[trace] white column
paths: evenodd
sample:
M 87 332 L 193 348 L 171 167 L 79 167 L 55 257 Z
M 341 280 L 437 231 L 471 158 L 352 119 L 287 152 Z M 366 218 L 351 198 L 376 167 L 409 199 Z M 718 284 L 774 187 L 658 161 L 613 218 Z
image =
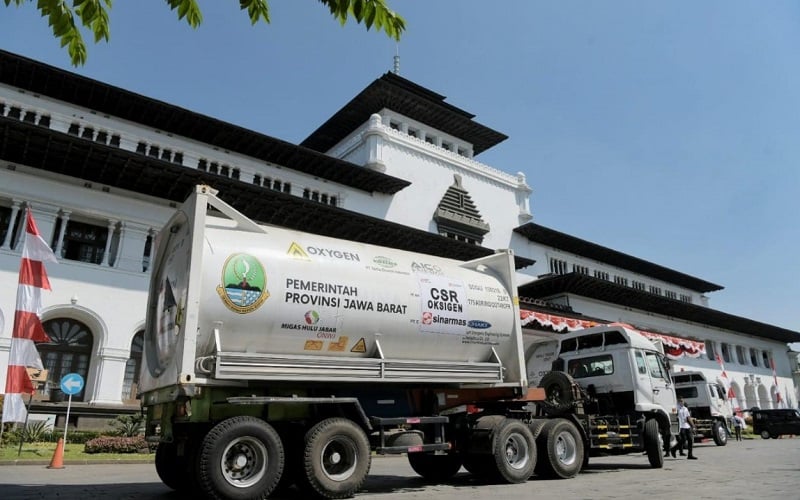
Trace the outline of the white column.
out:
M 123 349 L 106 347 L 101 349 L 97 361 L 99 362 L 95 377 L 91 395 L 87 399 L 90 403 L 97 404 L 122 404 L 121 394 L 125 371 L 125 366 L 127 361 L 130 356 L 130 349 Z
M 61 210 L 61 221 L 59 233 L 54 252 L 57 257 L 62 257 L 62 253 L 61 253 L 63 249 L 64 237 L 71 213 L 71 211 L 67 210 Z
M 366 144 L 367 155 L 366 168 L 380 172 L 386 172 L 386 166 L 382 158 L 382 151 L 385 133 L 383 129 L 382 120 L 381 116 L 376 113 L 370 116 L 368 127 L 364 134 L 364 140 Z
M 109 266 L 109 256 L 112 239 L 115 228 L 118 221 L 113 219 L 108 219 L 108 231 L 104 253 L 103 258 L 101 264 L 103 266 Z
M 147 238 L 151 230 L 149 226 L 127 221 L 121 222 L 121 230 L 115 265 L 116 268 L 128 271 L 137 272 L 142 272 L 143 268 L 143 264 L 144 250 Z
M 9 249 L 13 232 L 14 227 L 18 216 L 21 204 L 21 201 L 17 200 L 12 200 L 11 215 L 9 221 L 9 225 L 3 242 L 0 248 L 5 249 Z

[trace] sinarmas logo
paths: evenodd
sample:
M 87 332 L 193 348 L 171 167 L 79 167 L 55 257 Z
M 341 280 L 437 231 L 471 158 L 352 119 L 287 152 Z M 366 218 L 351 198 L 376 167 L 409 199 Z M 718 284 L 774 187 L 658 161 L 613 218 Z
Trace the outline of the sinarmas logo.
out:
M 239 253 L 230 255 L 223 265 L 221 283 L 217 288 L 217 292 L 227 307 L 233 311 L 242 314 L 249 313 L 257 309 L 269 296 L 266 286 L 266 275 L 263 267 L 257 259 L 249 254 Z

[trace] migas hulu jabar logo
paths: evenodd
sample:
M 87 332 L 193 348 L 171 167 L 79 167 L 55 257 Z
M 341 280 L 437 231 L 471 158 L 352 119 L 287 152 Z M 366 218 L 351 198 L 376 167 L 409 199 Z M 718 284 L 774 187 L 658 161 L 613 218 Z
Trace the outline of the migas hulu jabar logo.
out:
M 260 262 L 252 255 L 241 253 L 229 255 L 223 266 L 221 278 L 221 284 L 217 286 L 216 290 L 225 305 L 231 310 L 240 314 L 250 313 L 259 308 L 269 296 L 266 286 L 266 273 Z

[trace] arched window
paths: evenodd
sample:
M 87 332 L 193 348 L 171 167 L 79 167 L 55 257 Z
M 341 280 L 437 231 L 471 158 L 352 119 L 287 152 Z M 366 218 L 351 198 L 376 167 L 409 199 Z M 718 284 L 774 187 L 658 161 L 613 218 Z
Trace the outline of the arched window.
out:
M 123 402 L 130 402 L 136 399 L 138 392 L 139 374 L 141 366 L 143 347 L 143 337 L 144 331 L 141 330 L 134 335 L 131 345 L 130 357 L 126 363 L 125 370 L 125 375 L 122 390 L 122 398 Z
M 60 382 L 63 376 L 70 373 L 78 373 L 87 381 L 88 371 L 93 343 L 93 335 L 87 325 L 70 318 L 57 318 L 43 322 L 43 327 L 52 342 L 37 345 L 45 369 L 48 370 L 48 384 L 44 391 L 49 391 L 50 400 L 60 400 L 62 395 L 60 391 Z M 74 401 L 84 401 L 85 388 L 79 393 L 72 396 Z

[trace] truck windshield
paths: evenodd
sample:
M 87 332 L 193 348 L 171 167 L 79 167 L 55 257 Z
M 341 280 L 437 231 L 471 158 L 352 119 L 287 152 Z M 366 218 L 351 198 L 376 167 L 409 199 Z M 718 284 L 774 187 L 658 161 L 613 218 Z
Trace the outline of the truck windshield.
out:
M 676 389 L 676 395 L 680 398 L 693 399 L 698 397 L 698 392 L 697 387 L 681 387 Z
M 647 361 L 648 366 L 650 370 L 651 376 L 655 378 L 659 378 L 669 380 L 668 373 L 663 361 L 656 353 L 650 352 L 646 352 L 645 354 Z

